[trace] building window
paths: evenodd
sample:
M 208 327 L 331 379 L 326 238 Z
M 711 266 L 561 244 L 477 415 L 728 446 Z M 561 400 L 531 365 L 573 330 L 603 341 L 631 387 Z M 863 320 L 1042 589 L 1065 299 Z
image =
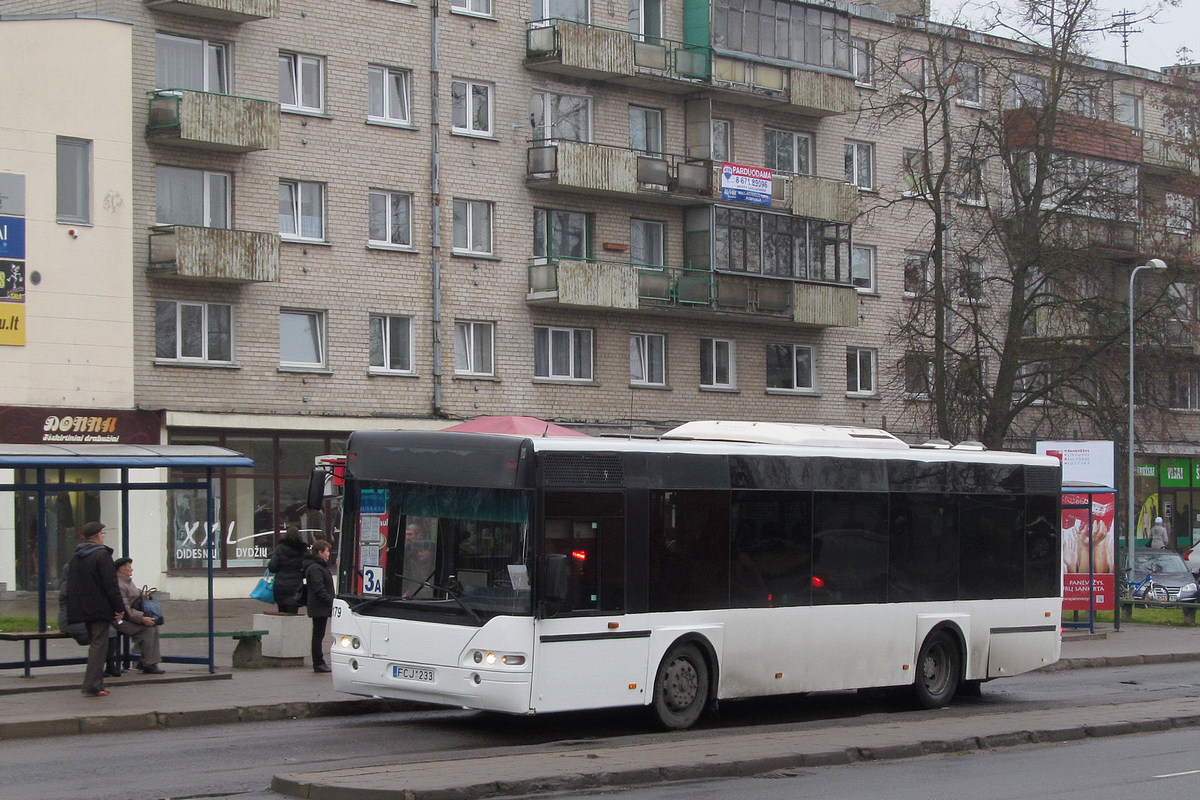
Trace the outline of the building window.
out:
M 861 292 L 874 292 L 875 254 L 875 248 L 870 246 L 856 245 L 851 247 L 851 257 L 850 282 Z
M 1169 232 L 1177 234 L 1188 234 L 1192 232 L 1196 213 L 1196 203 L 1195 198 L 1180 193 L 1166 192 L 1165 197 L 1166 225 Z
M 632 33 L 637 34 L 639 41 L 648 41 L 656 44 L 662 36 L 662 10 L 663 0 L 629 0 L 628 13 L 628 30 Z
M 591 380 L 593 376 L 593 333 L 591 329 L 536 326 L 534 330 L 535 348 L 535 377 L 570 380 Z
M 380 66 L 369 66 L 368 71 L 368 120 L 398 124 L 407 124 L 411 122 L 410 90 L 411 82 L 411 73 L 407 70 L 401 70 Z
M 374 190 L 369 192 L 369 243 L 373 245 L 385 245 L 407 247 L 412 246 L 411 217 L 412 195 L 407 193 Z
M 1026 73 L 1015 72 L 1008 77 L 1007 85 L 1006 108 L 1015 109 L 1024 107 L 1041 108 L 1045 106 L 1046 96 L 1046 84 L 1045 79 L 1039 76 Z
M 809 346 L 789 344 L 768 344 L 766 350 L 766 372 L 768 388 L 795 391 L 811 391 L 815 389 L 814 349 Z
M 1046 401 L 1046 390 L 1049 384 L 1050 377 L 1047 365 L 1043 362 L 1035 361 L 1022 363 L 1019 367 L 1014 387 L 1014 402 L 1026 402 L 1033 405 L 1043 405 Z
M 663 114 L 662 110 L 630 105 L 629 110 L 629 136 L 630 148 L 646 156 L 659 157 L 663 156 Z
M 1098 118 L 1098 92 L 1095 86 L 1079 86 L 1068 90 L 1069 111 L 1077 115 L 1093 119 Z
M 455 373 L 463 375 L 489 376 L 493 374 L 493 345 L 494 327 L 492 323 L 484 322 L 455 322 Z
M 960 202 L 969 205 L 984 205 L 986 200 L 984 190 L 982 163 L 976 159 L 968 157 L 958 159 L 957 167 L 958 197 Z
M 492 0 L 451 0 L 451 7 L 453 11 L 475 15 L 489 17 L 493 16 Z
M 657 266 L 665 265 L 664 241 L 665 237 L 665 224 L 661 222 L 638 219 L 630 219 L 630 260 L 634 265 Z
M 982 71 L 980 65 L 969 62 L 959 62 L 955 67 L 955 97 L 958 102 L 964 105 L 978 107 L 982 106 Z
M 909 295 L 916 295 L 922 293 L 929 287 L 931 280 L 928 254 L 907 254 L 903 266 L 904 292 Z
M 907 352 L 904 357 L 904 381 L 905 395 L 910 399 L 927 400 L 931 395 L 933 380 L 933 359 L 928 353 L 920 352 Z
M 589 22 L 589 5 L 588 0 L 533 0 L 531 8 L 531 20 L 535 21 L 548 20 L 565 20 L 581 22 Z
M 590 252 L 589 232 L 590 224 L 589 215 L 583 213 L 539 208 L 534 210 L 533 253 L 535 258 L 546 260 L 567 259 L 587 259 Z
M 849 41 L 849 15 L 830 6 L 817 6 L 778 0 L 725 0 L 712 4 L 712 20 L 713 43 L 716 47 L 742 53 L 847 72 L 850 68 Z
M 1168 378 L 1169 408 L 1173 410 L 1200 410 L 1200 371 L 1194 370 L 1182 370 L 1169 373 Z
M 310 241 L 324 241 L 324 185 L 320 183 L 285 180 L 279 182 L 279 232 L 284 239 Z
M 391 372 L 412 373 L 412 321 L 410 317 L 377 315 L 369 316 L 369 352 L 371 372 Z
M 846 355 L 847 393 L 861 395 L 875 394 L 875 371 L 876 351 L 867 348 L 849 347 Z
M 156 223 L 160 225 L 179 225 L 218 228 L 229 228 L 231 224 L 230 213 L 230 195 L 231 175 L 226 173 L 159 165 L 156 169 Z
M 1143 125 L 1143 100 L 1141 96 L 1125 93 L 1118 93 L 1115 111 L 1115 120 L 1120 124 L 1136 129 L 1141 129 Z
M 156 301 L 155 333 L 156 359 L 221 363 L 230 363 L 233 359 L 233 345 L 232 306 L 228 304 Z
M 456 78 L 451 83 L 452 103 L 452 128 L 455 133 L 488 136 L 492 135 L 492 94 L 493 88 L 491 84 L 466 79 Z
M 929 192 L 928 172 L 929 166 L 926 151 L 911 149 L 904 149 L 902 156 L 902 169 L 901 184 L 902 194 L 907 197 L 927 196 Z
M 874 42 L 858 37 L 850 39 L 850 61 L 851 71 L 857 84 L 863 86 L 873 86 L 873 78 Z
M 61 223 L 91 224 L 90 194 L 91 174 L 91 141 L 67 137 L 56 137 L 56 220 Z
M 777 130 L 768 128 L 764 130 L 765 166 L 775 171 L 804 175 L 811 175 L 811 136 L 805 133 Z
M 719 389 L 733 389 L 736 384 L 734 365 L 735 344 L 733 340 L 709 338 L 700 338 L 700 384 L 702 388 Z
M 492 254 L 492 203 L 485 201 L 455 199 L 453 207 L 453 250 L 465 254 Z
M 303 368 L 325 368 L 325 316 L 323 312 L 312 311 L 285 310 L 280 312 L 280 365 L 284 367 Z
M 322 57 L 292 53 L 280 53 L 279 58 L 279 101 L 283 110 L 317 113 L 322 113 L 324 106 L 324 61 Z
M 229 70 L 229 48 L 228 44 L 159 33 L 156 37 L 156 85 L 158 89 L 182 89 L 226 94 L 230 91 Z
M 965 302 L 977 303 L 983 300 L 985 282 L 986 276 L 983 261 L 977 258 L 969 257 L 963 257 L 959 267 L 957 289 L 959 299 Z
M 793 278 L 845 282 L 849 256 L 849 226 L 826 221 L 719 206 L 709 218 L 707 210 L 687 214 L 685 225 L 684 256 L 697 268 L 706 268 L 709 256 L 707 242 L 698 235 L 712 229 L 712 262 L 716 269 Z M 706 245 L 702 251 L 697 243 Z
M 902 92 L 924 96 L 927 89 L 928 57 L 919 51 L 908 49 L 901 49 L 899 57 L 898 75 L 901 81 Z
M 632 333 L 630 337 L 630 380 L 632 384 L 647 386 L 665 386 L 665 336 L 660 334 Z
M 531 115 L 531 123 L 535 140 L 544 141 L 564 140 L 586 142 L 591 140 L 590 109 L 591 100 L 587 97 L 539 91 L 534 91 Z
M 862 189 L 869 190 L 874 188 L 873 173 L 873 144 L 868 143 L 847 141 L 844 146 L 845 181 Z
M 724 119 L 711 119 L 711 151 L 712 159 L 717 162 L 728 162 L 732 160 L 732 121 Z

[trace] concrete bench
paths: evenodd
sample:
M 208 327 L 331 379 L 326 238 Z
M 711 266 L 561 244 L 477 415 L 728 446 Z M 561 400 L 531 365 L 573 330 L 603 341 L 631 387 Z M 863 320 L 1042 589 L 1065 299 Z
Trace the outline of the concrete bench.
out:
M 232 658 L 232 666 L 239 668 L 257 668 L 262 666 L 262 638 L 268 634 L 268 630 L 244 630 L 240 631 L 213 631 L 211 636 L 233 638 L 237 643 Z M 206 638 L 210 635 L 208 631 L 196 632 L 161 631 L 159 635 L 161 639 Z
M 0 641 L 22 641 L 24 648 L 24 677 L 31 677 L 31 668 L 32 662 L 30 652 L 30 645 L 32 641 L 43 641 L 57 639 L 69 638 L 65 632 L 56 630 L 46 631 L 6 632 L 0 632 Z

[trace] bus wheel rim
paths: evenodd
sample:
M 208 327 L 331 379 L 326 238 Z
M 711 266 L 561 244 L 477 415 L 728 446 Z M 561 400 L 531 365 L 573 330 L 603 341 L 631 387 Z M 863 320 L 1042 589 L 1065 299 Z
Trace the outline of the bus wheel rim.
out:
M 694 666 L 688 659 L 676 658 L 668 666 L 664 677 L 663 698 L 669 708 L 677 712 L 685 709 L 695 702 L 698 692 L 698 676 Z

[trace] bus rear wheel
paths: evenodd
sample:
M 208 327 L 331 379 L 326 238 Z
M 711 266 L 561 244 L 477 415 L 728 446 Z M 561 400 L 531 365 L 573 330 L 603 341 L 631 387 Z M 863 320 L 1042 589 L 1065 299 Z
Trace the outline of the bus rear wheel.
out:
M 667 653 L 660 664 L 655 677 L 652 706 L 655 717 L 662 727 L 669 730 L 685 729 L 693 725 L 699 718 L 707 703 L 709 690 L 709 669 L 700 650 L 694 643 L 675 644 Z
M 917 661 L 917 674 L 914 688 L 917 701 L 924 708 L 935 709 L 947 706 L 956 693 L 962 672 L 961 657 L 957 643 L 952 635 L 946 631 L 940 630 L 930 634 L 922 645 Z

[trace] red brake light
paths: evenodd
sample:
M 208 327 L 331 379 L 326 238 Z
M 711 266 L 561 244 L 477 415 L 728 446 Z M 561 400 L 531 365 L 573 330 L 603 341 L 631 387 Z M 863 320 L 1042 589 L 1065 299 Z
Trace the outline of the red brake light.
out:
M 814 588 L 824 588 L 825 582 L 823 578 L 814 575 L 812 578 L 811 583 Z
M 571 556 L 575 559 L 579 561 L 584 561 L 587 559 L 587 555 L 586 551 L 580 550 L 575 550 L 571 552 Z

